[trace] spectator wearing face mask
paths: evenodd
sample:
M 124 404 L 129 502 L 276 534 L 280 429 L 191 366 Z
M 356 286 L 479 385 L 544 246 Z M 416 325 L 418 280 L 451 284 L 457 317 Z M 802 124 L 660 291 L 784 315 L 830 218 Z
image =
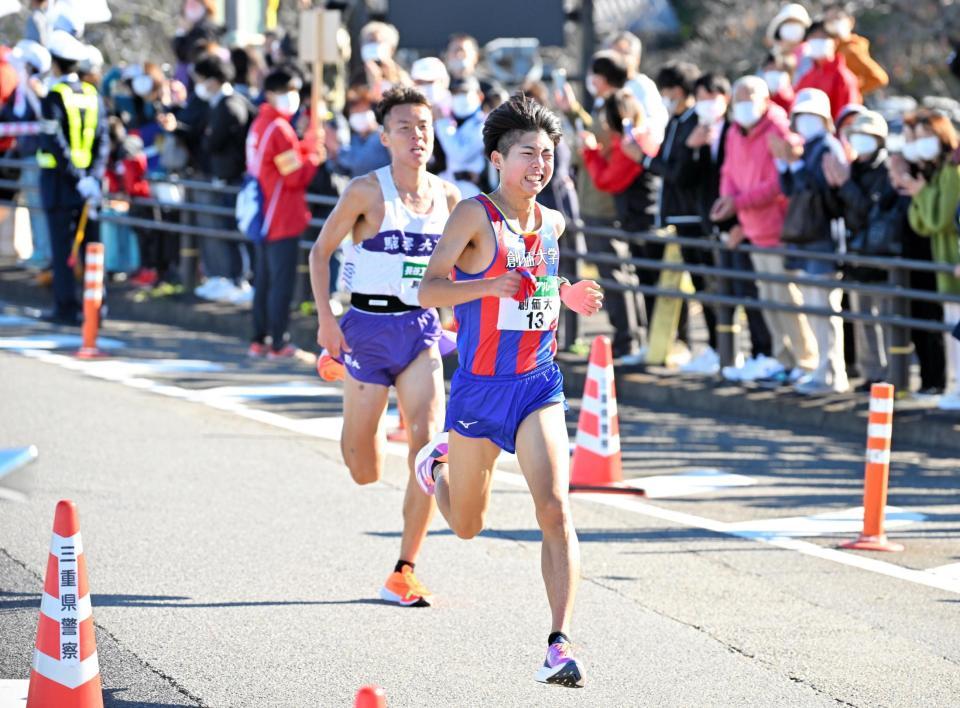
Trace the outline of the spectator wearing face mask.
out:
M 819 21 L 812 24 L 807 31 L 806 40 L 807 52 L 813 63 L 811 69 L 796 81 L 795 89 L 798 93 L 807 88 L 818 89 L 827 95 L 831 110 L 831 115 L 836 121 L 845 105 L 862 102 L 858 79 L 849 69 L 843 56 L 837 52 L 837 38 L 827 30 L 825 23 Z
M 847 66 L 858 79 L 860 91 L 863 96 L 888 85 L 889 78 L 886 72 L 870 55 L 870 44 L 868 39 L 853 32 L 855 24 L 855 18 L 846 8 L 843 3 L 836 3 L 827 7 L 824 14 L 824 21 L 827 31 L 837 38 L 837 51 L 845 60 Z
M 470 78 L 478 78 L 478 67 L 480 60 L 480 49 L 477 40 L 470 34 L 458 33 L 450 36 L 448 40 L 448 44 L 444 55 L 446 67 L 451 79 L 463 80 Z
M 379 101 L 385 91 L 394 86 L 410 83 L 410 78 L 406 71 L 395 61 L 394 55 L 399 45 L 399 33 L 393 25 L 378 21 L 372 21 L 363 26 L 360 33 L 360 57 L 364 67 L 373 102 Z
M 308 226 L 310 214 L 306 201 L 306 192 L 320 163 L 322 143 L 320 135 L 309 130 L 301 141 L 290 123 L 299 108 L 301 81 L 287 69 L 281 68 L 271 72 L 264 81 L 264 94 L 266 99 L 250 129 L 246 145 L 246 170 L 257 178 L 263 193 L 265 240 L 257 243 L 255 255 L 255 291 L 253 303 L 253 335 L 248 354 L 255 357 L 288 358 L 297 355 L 297 350 L 289 341 L 288 325 L 299 251 L 299 238 Z
M 843 147 L 834 136 L 829 100 L 823 91 L 808 88 L 798 92 L 791 116 L 793 131 L 802 138 L 802 145 L 784 140 L 774 141 L 773 151 L 776 156 L 782 191 L 791 201 L 785 223 L 783 239 L 796 249 L 814 253 L 835 253 L 834 220 L 843 214 L 834 188 L 828 182 L 823 166 L 829 155 L 837 161 L 846 161 Z M 818 363 L 814 370 L 800 377 L 794 389 L 803 394 L 840 393 L 849 389 L 844 357 L 842 321 L 840 317 L 807 316 L 817 343 Z M 804 305 L 840 312 L 843 293 L 839 287 L 800 285 Z M 806 275 L 831 280 L 837 278 L 837 263 L 829 260 L 801 256 L 788 256 L 786 263 L 788 269 L 802 270 Z
M 688 62 L 673 62 L 661 68 L 657 76 L 662 102 L 670 118 L 667 125 L 664 139 L 655 156 L 646 156 L 643 161 L 644 169 L 661 178 L 662 182 L 656 225 L 660 227 L 674 226 L 678 236 L 702 236 L 696 188 L 697 180 L 693 149 L 689 147 L 688 141 L 698 125 L 694 92 L 695 83 L 700 74 L 698 67 Z M 645 244 L 645 257 L 652 260 L 662 260 L 664 247 L 660 242 L 650 241 Z M 683 302 L 678 336 L 685 342 L 689 342 L 686 301 Z M 659 280 L 659 272 L 654 269 L 642 269 L 639 275 L 642 283 L 653 285 Z M 645 308 L 648 322 L 652 321 L 656 297 L 645 297 Z
M 333 162 L 333 171 L 351 177 L 357 177 L 390 164 L 390 155 L 380 139 L 380 131 L 371 101 L 368 87 L 364 84 L 355 82 L 348 91 L 344 111 L 349 128 L 349 143 L 339 147 L 335 154 L 329 155 Z
M 439 121 L 450 116 L 451 112 L 450 78 L 442 61 L 436 57 L 422 57 L 414 62 L 411 68 L 410 77 L 415 87 L 425 95 L 432 106 L 435 124 Z M 440 140 L 435 140 L 433 154 L 428 164 L 428 171 L 434 174 L 439 175 L 447 171 L 447 161 L 445 152 Z
M 627 67 L 628 75 L 626 86 L 640 103 L 645 119 L 645 127 L 649 144 L 657 146 L 662 142 L 667 123 L 670 117 L 662 101 L 656 83 L 640 71 L 642 52 L 642 41 L 631 32 L 623 31 L 615 34 L 608 42 L 608 48 L 621 54 Z
M 607 50 L 594 54 L 586 82 L 587 89 L 592 97 L 592 110 L 588 113 L 575 101 L 569 84 L 564 84 L 565 90 L 555 97 L 572 124 L 579 122 L 587 128 L 594 127 L 598 132 L 592 135 L 596 144 L 608 146 L 611 139 L 603 117 L 605 103 L 613 98 L 614 94 L 623 88 L 627 80 L 627 69 L 620 54 Z M 613 194 L 603 190 L 594 182 L 586 165 L 586 152 L 594 145 L 584 130 L 578 137 L 578 148 L 575 157 L 577 167 L 576 180 L 581 216 L 587 227 L 621 225 Z M 613 354 L 615 358 L 631 357 L 637 354 L 635 333 L 627 321 L 623 294 L 608 291 L 605 305 L 614 327 L 613 340 Z M 622 258 L 629 256 L 629 246 L 622 241 L 586 234 L 586 246 L 589 251 L 616 255 Z M 623 279 L 622 267 L 602 262 L 598 267 L 601 279 Z
M 947 115 L 924 109 L 904 118 L 904 124 L 912 129 L 912 139 L 904 145 L 904 156 L 915 163 L 918 171 L 916 177 L 906 174 L 899 176 L 897 183 L 901 192 L 912 197 L 908 214 L 910 225 L 917 234 L 930 239 L 933 261 L 956 267 L 960 262 L 960 242 L 958 238 L 956 220 L 957 206 L 960 201 L 960 167 L 948 158 L 960 145 L 957 133 Z M 946 336 L 946 382 L 952 382 L 938 403 L 942 410 L 960 410 L 960 341 L 950 336 Z M 960 279 L 949 273 L 937 272 L 937 290 L 942 294 L 955 296 L 960 295 Z M 944 322 L 953 325 L 960 321 L 960 305 L 946 302 L 943 304 Z
M 856 157 L 852 164 L 836 159 L 831 153 L 825 154 L 823 166 L 828 183 L 837 190 L 843 209 L 843 217 L 848 234 L 846 250 L 850 253 L 871 256 L 900 256 L 903 230 L 909 198 L 900 195 L 891 183 L 888 170 L 888 156 L 885 146 L 889 128 L 880 114 L 866 110 L 854 117 L 845 130 L 845 140 Z M 871 384 L 887 380 L 890 326 L 857 321 L 853 323 L 857 368 L 865 380 L 856 390 L 869 392 Z M 889 316 L 892 312 L 892 297 L 855 290 L 849 290 L 851 311 L 865 314 Z M 862 283 L 884 283 L 889 279 L 885 270 L 863 266 L 846 266 L 844 277 Z
M 210 177 L 217 188 L 239 187 L 245 170 L 245 143 L 247 131 L 257 110 L 248 99 L 235 90 L 231 82 L 234 76 L 232 66 L 215 55 L 209 54 L 198 59 L 194 66 L 194 89 L 198 98 L 209 105 L 210 111 L 201 142 L 201 149 L 207 157 Z M 194 293 L 203 298 L 245 304 L 252 300 L 252 290 L 243 278 L 243 261 L 240 242 L 215 238 L 200 238 L 201 262 L 207 281 L 196 289 Z M 231 192 L 198 191 L 195 196 L 196 202 L 229 209 L 237 199 Z M 235 230 L 235 220 L 232 216 L 198 213 L 196 217 L 198 226 L 229 231 Z
M 698 78 L 695 84 L 697 126 L 686 143 L 693 151 L 693 160 L 690 167 L 697 182 L 697 189 L 701 230 L 704 236 L 718 236 L 740 228 L 734 216 L 714 225 L 710 217 L 711 208 L 720 195 L 721 170 L 726 158 L 727 133 L 735 126 L 726 117 L 732 101 L 730 81 L 724 76 L 707 73 Z M 685 372 L 711 375 L 720 372 L 720 358 L 717 352 L 717 320 L 715 306 L 704 304 L 703 309 L 708 331 L 708 346 L 693 360 L 680 369 Z M 749 272 L 753 271 L 748 255 L 735 249 L 723 249 L 716 258 L 713 250 L 686 248 L 683 252 L 684 261 Z M 757 297 L 756 285 L 751 281 L 743 279 L 725 279 L 720 283 L 710 282 L 703 276 L 691 275 L 696 289 L 718 291 L 722 286 L 724 294 L 753 299 Z M 759 311 L 747 309 L 747 315 L 752 346 L 752 356 L 769 356 L 771 352 L 770 335 Z
M 172 42 L 173 50 L 178 62 L 173 76 L 187 86 L 190 81 L 189 66 L 195 55 L 195 48 L 198 42 L 208 42 L 216 40 L 223 32 L 223 28 L 216 23 L 217 7 L 216 0 L 184 0 L 178 20 L 178 26 Z
M 437 141 L 441 146 L 445 157 L 445 169 L 439 176 L 456 185 L 465 199 L 475 196 L 486 187 L 485 175 L 487 162 L 484 154 L 482 133 L 485 117 L 482 111 L 483 95 L 479 82 L 473 77 L 466 79 L 454 79 L 450 86 L 450 115 L 435 121 L 435 133 Z
M 736 126 L 727 132 L 725 159 L 721 169 L 720 197 L 711 209 L 710 219 L 718 224 L 735 217 L 741 228 L 731 230 L 727 245 L 735 249 L 744 238 L 756 248 L 780 248 L 787 201 L 782 194 L 772 148 L 772 139 L 785 140 L 790 136 L 788 119 L 782 109 L 771 102 L 766 82 L 758 76 L 744 76 L 734 84 L 732 117 Z M 795 368 L 809 370 L 816 366 L 815 342 L 805 315 L 798 313 L 764 309 L 762 313 L 772 339 L 772 358 L 759 354 L 741 366 L 722 371 L 726 379 L 743 381 L 764 380 L 786 380 L 790 371 Z M 803 301 L 798 288 L 792 285 L 758 279 L 757 288 L 761 300 L 801 307 Z M 786 274 L 784 256 L 772 253 L 752 252 L 749 256 L 757 274 Z
M 787 114 L 791 109 L 796 96 L 792 86 L 793 79 L 791 66 L 795 66 L 795 60 L 792 55 L 786 57 L 773 54 L 768 54 L 761 69 L 761 75 L 768 87 L 771 101 L 782 108 Z
M 766 43 L 772 50 L 774 56 L 790 62 L 794 69 L 794 81 L 811 69 L 812 63 L 805 53 L 804 39 L 807 29 L 811 25 L 812 21 L 808 12 L 802 5 L 795 3 L 790 3 L 783 6 L 774 18 L 768 24 L 766 32 Z

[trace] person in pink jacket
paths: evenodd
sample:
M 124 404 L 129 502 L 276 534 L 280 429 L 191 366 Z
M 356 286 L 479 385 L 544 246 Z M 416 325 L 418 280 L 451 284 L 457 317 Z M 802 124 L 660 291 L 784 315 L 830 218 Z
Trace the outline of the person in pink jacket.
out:
M 793 141 L 787 115 L 780 107 L 772 103 L 766 82 L 758 76 L 744 76 L 735 83 L 733 91 L 733 120 L 737 127 L 728 131 L 725 145 L 726 157 L 721 173 L 720 196 L 712 208 L 710 218 L 716 222 L 735 217 L 739 223 L 731 232 L 727 245 L 735 249 L 744 239 L 758 248 L 776 248 L 781 246 L 780 238 L 788 202 L 781 191 L 776 166 L 768 144 L 772 136 Z M 773 357 L 756 357 L 731 378 L 742 380 L 772 379 L 786 382 L 817 365 L 817 354 L 812 332 L 804 315 L 790 312 L 763 310 L 773 341 Z M 803 304 L 799 290 L 795 285 L 758 280 L 757 287 L 761 300 L 799 306 Z M 783 255 L 751 252 L 751 257 L 756 273 L 783 274 L 785 270 Z

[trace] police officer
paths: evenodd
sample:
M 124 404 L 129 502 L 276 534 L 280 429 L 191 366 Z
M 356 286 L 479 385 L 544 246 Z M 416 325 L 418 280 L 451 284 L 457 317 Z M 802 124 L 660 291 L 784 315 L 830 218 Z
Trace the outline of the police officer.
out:
M 73 269 L 67 264 L 85 202 L 90 207 L 89 217 L 93 217 L 101 198 L 101 184 L 109 152 L 106 113 L 95 87 L 80 80 L 76 72 L 78 62 L 88 57 L 91 50 L 72 34 L 55 28 L 49 35 L 47 47 L 51 54 L 53 82 L 42 104 L 43 119 L 55 121 L 58 127 L 55 133 L 41 136 L 37 159 L 41 169 L 40 182 L 41 203 L 48 222 L 52 256 L 54 308 L 43 318 L 56 323 L 77 325 L 80 321 L 81 308 Z M 85 242 L 98 239 L 98 231 L 95 219 L 88 218 Z

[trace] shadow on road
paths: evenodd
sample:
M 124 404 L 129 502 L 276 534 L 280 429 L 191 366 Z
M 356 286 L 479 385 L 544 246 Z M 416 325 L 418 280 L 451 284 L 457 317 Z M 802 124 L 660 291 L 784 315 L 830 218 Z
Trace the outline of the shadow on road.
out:
M 93 607 L 207 608 L 246 607 L 318 606 L 329 605 L 390 605 L 377 598 L 360 598 L 333 600 L 263 600 L 208 602 L 190 602 L 191 598 L 186 596 L 144 595 L 104 594 L 92 594 L 91 599 Z M 25 609 L 40 609 L 40 593 L 17 593 L 0 591 L 0 613 Z

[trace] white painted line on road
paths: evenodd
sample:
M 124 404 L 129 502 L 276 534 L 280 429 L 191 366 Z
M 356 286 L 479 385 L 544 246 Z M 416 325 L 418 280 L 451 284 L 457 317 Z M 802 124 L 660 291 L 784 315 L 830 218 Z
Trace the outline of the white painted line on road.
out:
M 861 532 L 863 526 L 864 510 L 862 506 L 843 510 L 823 513 L 809 516 L 753 520 L 733 523 L 729 526 L 743 537 L 751 536 L 762 537 L 811 537 L 827 535 L 848 535 L 855 536 Z M 888 530 L 906 527 L 926 519 L 924 514 L 888 506 L 885 515 L 885 526 Z
M 0 679 L 0 708 L 23 708 L 26 704 L 29 687 L 29 679 Z
M 960 595 L 960 579 L 944 574 L 912 569 L 848 552 L 822 547 L 810 542 L 779 535 L 759 534 L 755 530 L 739 530 L 736 524 L 717 521 L 687 513 L 671 510 L 622 496 L 602 494 L 578 494 L 577 499 L 617 508 L 691 528 L 697 528 L 720 534 L 738 537 L 863 570 Z M 273 412 L 251 409 L 235 399 L 204 399 L 201 391 L 192 391 L 171 385 L 159 384 L 139 379 L 127 379 L 120 382 L 132 387 L 203 404 L 240 415 L 245 418 L 313 437 L 338 441 L 340 436 L 339 426 L 319 426 L 316 419 L 291 419 Z M 34 351 L 23 351 L 28 356 L 73 368 L 76 360 L 66 356 Z M 526 487 L 526 482 L 521 474 L 497 469 L 497 479 L 512 485 Z M 385 451 L 406 460 L 408 452 L 406 444 L 387 442 Z
M 648 498 L 675 498 L 707 493 L 729 488 L 744 487 L 754 485 L 755 481 L 751 478 L 743 475 L 728 473 L 712 469 L 704 469 L 668 475 L 659 475 L 635 478 L 624 481 L 628 485 L 644 489 Z
M 938 576 L 960 580 L 960 562 L 932 568 L 926 571 L 927 572 Z
M 82 345 L 82 338 L 78 335 L 49 334 L 51 335 L 33 335 L 22 337 L 0 338 L 0 349 L 15 350 L 15 351 L 36 350 L 75 349 Z M 122 348 L 124 345 L 121 341 L 103 337 L 97 339 L 97 347 L 102 350 L 110 350 Z

